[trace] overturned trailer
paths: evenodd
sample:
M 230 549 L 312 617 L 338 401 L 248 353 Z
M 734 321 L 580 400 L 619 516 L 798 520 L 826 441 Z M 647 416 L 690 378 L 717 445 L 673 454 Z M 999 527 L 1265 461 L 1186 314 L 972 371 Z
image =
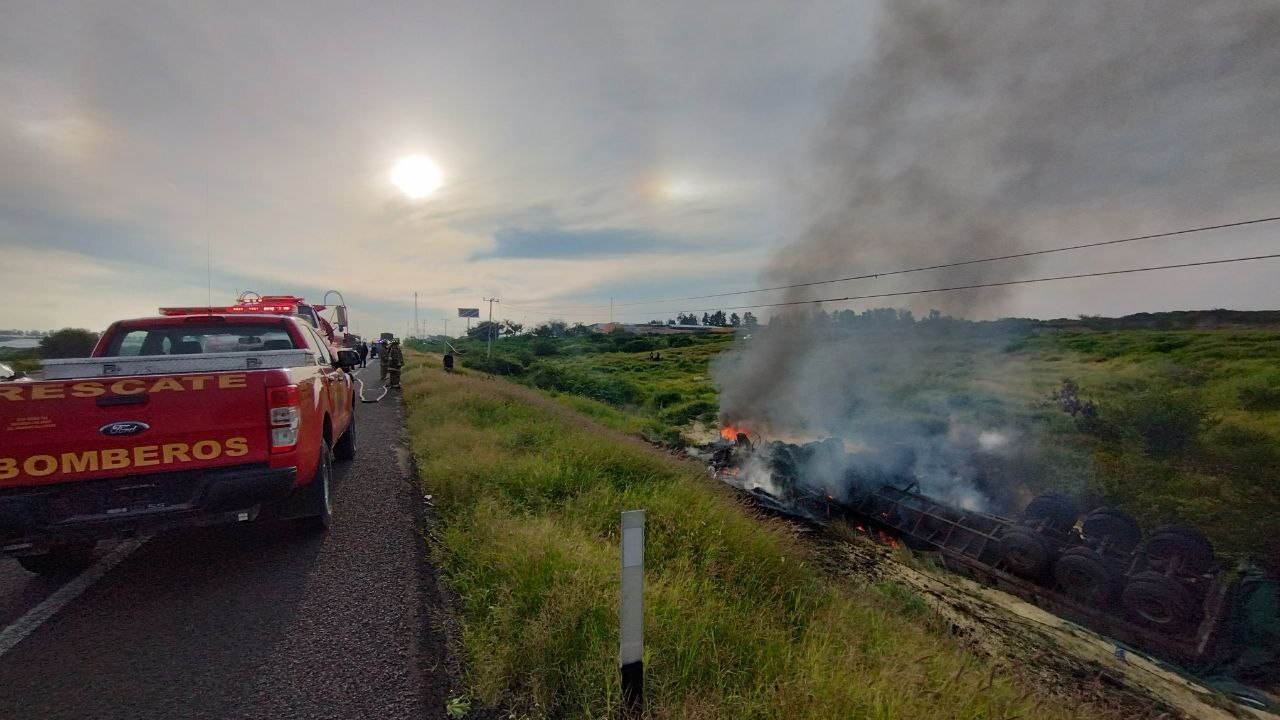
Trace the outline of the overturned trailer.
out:
M 844 522 L 875 539 L 931 554 L 942 567 L 1013 595 L 1122 643 L 1203 673 L 1229 675 L 1247 682 L 1269 682 L 1278 674 L 1275 619 L 1276 581 L 1256 573 L 1236 573 L 1216 562 L 1211 544 L 1191 527 L 1171 526 L 1154 531 L 1145 540 L 1136 521 L 1114 508 L 1099 508 L 1080 518 L 1071 499 L 1055 494 L 1035 497 L 1017 520 L 959 507 L 924 495 L 911 477 L 869 473 L 865 467 L 886 468 L 883 456 L 867 463 L 849 462 L 851 477 L 840 493 L 804 481 L 804 461 L 816 454 L 844 452 L 838 440 L 802 445 L 775 442 L 758 449 L 745 434 L 737 433 L 706 448 L 713 474 L 749 493 L 761 506 L 820 523 Z

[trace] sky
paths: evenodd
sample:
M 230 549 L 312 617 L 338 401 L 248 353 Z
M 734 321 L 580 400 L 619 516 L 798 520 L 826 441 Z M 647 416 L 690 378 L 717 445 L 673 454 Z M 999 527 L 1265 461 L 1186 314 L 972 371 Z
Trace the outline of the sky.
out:
M 1273 38 L 1280 25 L 1265 3 L 1239 3 L 1238 17 L 1204 14 L 1219 3 L 1178 3 L 1137 59 L 1101 52 L 1077 53 L 1070 34 L 1102 43 L 1089 27 L 1112 19 L 1072 14 L 1059 34 L 1034 9 L 991 17 L 994 3 L 943 11 L 944 3 L 855 1 L 330 3 L 324 2 L 8 2 L 0 12 L 0 327 L 102 329 L 114 319 L 152 314 L 161 305 L 227 304 L 242 290 L 320 298 L 330 288 L 343 292 L 358 333 L 412 333 L 415 292 L 421 331 L 459 333 L 458 307 L 494 307 L 494 315 L 530 325 L 552 318 L 592 323 L 616 320 L 639 321 L 797 297 L 775 293 L 635 305 L 648 299 L 692 296 L 955 260 L 1280 214 L 1280 100 L 1278 51 L 1247 33 Z M 980 306 L 947 295 L 827 304 L 830 309 L 899 305 L 971 315 L 1052 317 L 1218 307 L 1273 309 L 1279 259 L 1239 265 L 1027 286 Z M 1280 223 L 990 269 L 986 280 L 1280 252 Z M 431 157 L 443 170 L 443 186 L 425 199 L 408 199 L 390 180 L 395 162 L 414 153 Z M 944 286 L 956 276 L 934 273 L 820 287 L 805 299 Z M 1007 162 L 1010 146 L 1043 148 L 1033 171 Z M 976 214 L 1009 220 L 1000 238 L 974 230 Z M 912 203 L 941 208 L 926 223 L 912 221 Z M 906 167 L 928 178 L 907 184 L 884 166 Z M 1165 36 L 1186 43 L 1187 53 L 1157 53 Z M 1078 54 L 1110 61 L 1063 71 Z M 946 221 L 962 218 L 966 238 L 950 237 Z

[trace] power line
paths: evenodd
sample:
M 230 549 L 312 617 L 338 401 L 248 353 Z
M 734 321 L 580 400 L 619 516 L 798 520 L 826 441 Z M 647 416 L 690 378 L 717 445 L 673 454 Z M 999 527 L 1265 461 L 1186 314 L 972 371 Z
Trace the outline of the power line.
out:
M 848 281 L 868 279 L 965 266 L 996 261 L 1015 259 L 1132 242 L 1243 226 L 1280 220 L 1280 215 L 1263 218 L 1117 239 L 976 259 L 852 276 L 841 278 L 714 294 L 620 304 L 618 306 L 628 306 L 731 296 L 776 290 L 800 288 Z
M 817 286 L 821 285 L 899 275 L 1051 254 L 1076 250 L 1115 245 L 1151 239 L 1163 238 L 1272 222 L 1280 220 L 1280 215 L 1260 218 L 1116 239 L 974 259 L 872 273 L 824 280 L 711 294 L 668 298 L 614 304 L 613 307 L 630 307 L 663 303 L 736 296 L 761 292 Z M 593 310 L 609 308 L 609 305 L 568 305 L 524 308 L 535 312 L 565 310 Z M 762 305 L 758 307 L 768 307 L 774 305 Z
M 924 289 L 809 300 L 802 300 L 693 310 L 689 312 L 710 312 L 714 310 L 726 310 L 753 309 L 860 300 L 894 297 L 964 290 L 1007 286 L 1106 276 L 1233 263 L 1280 258 L 1280 253 L 1262 255 L 1135 268 L 1045 277 Z

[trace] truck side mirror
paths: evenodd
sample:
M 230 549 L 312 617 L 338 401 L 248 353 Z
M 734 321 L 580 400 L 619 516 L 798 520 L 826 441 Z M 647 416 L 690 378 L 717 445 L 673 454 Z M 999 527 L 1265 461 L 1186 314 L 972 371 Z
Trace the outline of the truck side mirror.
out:
M 338 305 L 335 309 L 335 313 L 338 329 L 344 331 L 349 326 L 347 308 L 345 305 Z
M 355 350 L 347 349 L 341 349 L 337 351 L 337 365 L 344 370 L 349 371 L 360 364 L 359 354 Z

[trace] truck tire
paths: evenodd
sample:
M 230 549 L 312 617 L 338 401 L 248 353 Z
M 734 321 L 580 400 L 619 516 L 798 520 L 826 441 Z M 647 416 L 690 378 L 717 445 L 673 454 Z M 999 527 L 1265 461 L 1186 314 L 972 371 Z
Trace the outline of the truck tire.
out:
M 76 575 L 94 562 L 93 551 L 96 543 L 87 543 L 55 549 L 39 555 L 23 556 L 17 558 L 21 567 L 30 572 L 50 577 L 68 577 Z
M 1126 585 L 1122 594 L 1122 603 L 1126 611 L 1134 621 L 1151 628 L 1171 632 L 1179 632 L 1198 623 L 1200 616 L 1199 604 L 1191 590 L 1181 582 L 1157 572 L 1147 571 L 1133 576 Z
M 1024 526 L 1014 525 L 1008 527 L 1000 538 L 1000 558 L 1013 574 L 1029 579 L 1039 579 L 1049 570 L 1051 559 L 1050 548 L 1041 535 L 1031 528 Z
M 1090 512 L 1083 520 L 1082 527 L 1084 538 L 1095 548 L 1105 543 L 1108 549 L 1121 554 L 1129 554 L 1138 546 L 1142 537 L 1141 529 L 1136 520 L 1129 515 L 1117 509 L 1102 506 Z
M 313 512 L 295 521 L 305 533 L 322 533 L 331 528 L 333 521 L 331 495 L 333 455 L 327 442 L 322 442 L 319 461 L 316 472 L 308 486 L 310 504 Z
M 1067 549 L 1054 564 L 1053 573 L 1056 585 L 1065 594 L 1080 602 L 1095 606 L 1105 606 L 1113 596 L 1117 587 L 1116 577 L 1098 552 L 1088 547 L 1077 546 Z
M 1053 528 L 1064 532 L 1070 530 L 1074 525 L 1079 514 L 1075 502 L 1066 496 L 1058 493 L 1048 493 L 1036 496 L 1028 503 L 1021 516 L 1023 521 L 1034 523 L 1042 522 Z
M 1174 525 L 1159 529 L 1152 533 L 1145 546 L 1145 553 L 1150 560 L 1166 565 L 1177 562 L 1180 568 L 1194 574 L 1201 574 L 1211 571 L 1214 561 L 1214 553 L 1212 545 L 1202 534 L 1190 527 L 1183 525 Z
M 348 429 L 342 436 L 334 446 L 333 451 L 334 457 L 337 461 L 346 462 L 353 460 L 356 455 L 356 417 L 353 411 Z

